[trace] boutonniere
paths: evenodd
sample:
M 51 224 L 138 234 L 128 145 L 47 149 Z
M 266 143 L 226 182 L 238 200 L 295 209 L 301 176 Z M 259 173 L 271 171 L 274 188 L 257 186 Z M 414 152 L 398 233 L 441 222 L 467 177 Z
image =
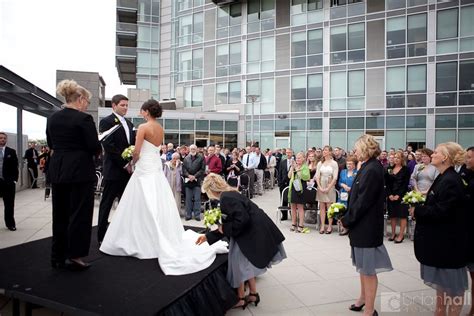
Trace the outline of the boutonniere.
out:
M 389 175 L 392 175 L 393 173 L 393 168 L 388 168 L 387 170 Z
M 423 170 L 425 167 L 425 165 L 423 164 L 419 164 L 418 166 L 418 170 L 419 172 Z
M 120 122 L 117 117 L 116 119 L 115 117 L 114 122 L 116 125 L 120 123 Z

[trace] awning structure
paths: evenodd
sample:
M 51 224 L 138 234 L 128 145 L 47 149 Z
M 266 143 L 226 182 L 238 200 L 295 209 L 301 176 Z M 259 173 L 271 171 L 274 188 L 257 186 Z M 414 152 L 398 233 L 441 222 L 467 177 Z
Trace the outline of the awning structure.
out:
M 52 96 L 43 90 L 34 85 L 25 79 L 19 76 L 0 64 L 0 102 L 6 103 L 19 109 L 27 111 L 42 116 L 47 117 L 56 111 L 60 110 L 63 103 L 62 101 Z
M 27 111 L 44 117 L 48 117 L 55 112 L 60 110 L 63 103 L 62 101 L 49 94 L 0 64 L 0 102 L 13 106 L 17 108 L 17 144 L 16 142 L 17 153 L 20 158 L 24 149 L 22 148 L 23 122 L 23 111 Z M 20 186 L 23 187 L 24 183 L 24 177 L 23 170 L 24 161 L 23 159 L 19 159 L 20 165 Z

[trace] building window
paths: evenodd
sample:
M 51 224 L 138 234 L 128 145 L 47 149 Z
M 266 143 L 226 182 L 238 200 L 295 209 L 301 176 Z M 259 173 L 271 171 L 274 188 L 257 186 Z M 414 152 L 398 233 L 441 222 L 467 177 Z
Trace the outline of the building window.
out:
M 330 0 L 331 7 L 330 14 L 331 19 L 338 19 L 348 17 L 365 14 L 365 3 L 361 0 Z
M 322 111 L 323 85 L 323 74 L 310 74 L 312 75 L 293 76 L 291 83 L 291 112 L 305 112 Z
M 265 37 L 265 38 L 249 40 L 247 42 L 247 73 L 256 73 L 274 71 L 275 51 L 275 37 Z
M 464 6 L 460 10 L 456 8 L 439 11 L 437 13 L 437 54 L 444 54 L 460 52 L 474 51 L 474 22 L 472 17 L 474 16 L 474 6 Z
M 304 25 L 314 23 L 322 22 L 324 17 L 323 10 L 323 0 L 292 0 L 291 5 L 291 25 L 293 26 Z
M 254 95 L 258 96 L 257 100 L 253 103 L 254 110 L 254 114 L 271 114 L 275 113 L 274 94 L 274 79 L 263 79 L 259 80 L 247 80 L 246 95 Z M 246 98 L 246 115 L 251 113 L 252 104 L 250 98 Z
M 220 83 L 216 85 L 216 104 L 220 105 L 223 104 L 236 104 L 241 103 L 241 85 L 240 81 L 236 81 L 238 82 Z
M 449 62 L 447 63 L 438 63 L 436 66 L 436 106 L 453 106 L 457 105 L 457 62 Z
M 405 67 L 393 67 L 387 69 L 386 80 L 386 96 L 387 108 L 421 107 L 426 107 L 426 65 L 415 65 L 409 66 L 405 69 Z
M 248 22 L 247 27 L 247 33 L 251 33 L 275 29 L 275 0 L 248 0 L 247 4 L 248 12 L 247 18 Z
M 330 33 L 331 35 L 331 64 L 337 64 L 349 62 L 360 62 L 365 61 L 365 23 L 359 23 L 357 24 L 351 24 L 347 26 L 341 26 L 331 27 Z
M 203 49 L 196 49 L 194 50 L 184 51 L 179 53 L 178 58 L 179 62 L 178 69 L 178 81 L 182 81 L 193 80 L 202 78 L 203 58 Z
M 235 43 L 226 44 L 218 45 L 216 48 L 217 52 L 216 57 L 216 75 L 217 77 L 233 75 L 237 75 L 241 73 L 241 45 L 240 41 Z
M 356 71 L 342 72 L 332 72 L 330 76 L 330 110 L 355 110 L 364 109 L 365 99 L 365 70 L 354 70 Z
M 203 96 L 202 86 L 195 86 L 191 87 L 185 87 L 184 90 L 184 103 L 185 107 L 198 107 L 202 106 L 202 102 Z
M 292 68 L 301 68 L 315 66 L 319 66 L 323 65 L 323 32 L 322 29 L 312 30 L 306 32 L 292 33 Z
M 387 20 L 387 59 L 408 57 L 423 56 L 427 54 L 427 14 L 419 14 L 417 15 L 411 15 L 406 18 L 402 17 L 392 18 Z
M 179 18 L 178 23 L 178 42 L 180 46 L 187 45 L 194 43 L 202 42 L 203 38 L 203 13 L 195 13 L 195 14 L 183 16 Z
M 216 32 L 217 38 L 224 38 L 241 35 L 241 22 L 242 18 L 241 9 L 241 3 L 225 6 L 221 6 L 217 8 L 217 25 Z
M 459 61 L 459 105 L 474 105 L 474 60 L 467 60 L 463 61 Z

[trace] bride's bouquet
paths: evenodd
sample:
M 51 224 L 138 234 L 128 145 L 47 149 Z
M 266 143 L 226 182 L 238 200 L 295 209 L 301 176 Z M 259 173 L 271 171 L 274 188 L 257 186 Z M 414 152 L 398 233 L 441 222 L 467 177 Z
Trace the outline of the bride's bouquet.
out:
M 426 200 L 425 196 L 419 192 L 414 190 L 405 194 L 403 198 L 402 199 L 402 203 L 404 204 L 408 204 L 410 207 L 423 204 Z
M 221 220 L 222 216 L 220 208 L 212 208 L 214 209 L 206 210 L 204 213 L 204 224 L 206 227 L 212 231 L 217 229 L 219 224 L 221 224 Z
M 131 145 L 124 150 L 121 155 L 122 158 L 127 161 L 131 161 L 133 157 L 133 153 L 135 149 L 135 146 Z
M 344 204 L 335 202 L 337 203 L 332 203 L 327 212 L 328 219 L 329 218 L 333 218 L 337 220 L 338 220 L 343 216 L 346 211 L 346 207 Z

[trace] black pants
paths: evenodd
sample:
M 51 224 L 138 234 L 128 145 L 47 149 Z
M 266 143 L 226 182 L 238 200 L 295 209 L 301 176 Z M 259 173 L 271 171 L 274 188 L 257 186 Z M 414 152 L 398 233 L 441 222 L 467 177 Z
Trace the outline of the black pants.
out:
M 38 168 L 36 164 L 33 165 L 29 164 L 27 165 L 28 169 L 32 169 L 33 173 L 33 177 L 29 171 L 28 173 L 29 177 L 32 188 L 37 188 L 37 180 L 34 180 L 38 178 Z
M 52 253 L 51 256 L 52 261 L 60 262 L 68 258 L 78 258 L 87 256 L 89 252 L 91 238 L 92 222 L 94 203 L 94 189 L 93 182 L 84 182 L 80 183 L 52 184 L 53 225 Z
M 282 213 L 281 220 L 287 220 L 288 218 L 288 211 L 284 210 L 282 210 L 281 213 Z M 285 186 L 279 186 L 280 195 L 280 197 L 283 191 L 288 185 L 287 183 Z M 285 204 L 280 206 L 288 206 L 288 202 L 285 203 L 285 201 L 287 201 L 287 199 L 285 200 L 284 198 L 283 204 Z
M 14 217 L 14 204 L 16 188 L 14 181 L 6 181 L 0 178 L 0 194 L 3 198 L 4 204 L 4 215 L 5 225 L 8 227 L 16 227 Z
M 128 178 L 123 180 L 104 180 L 104 188 L 101 200 L 99 209 L 98 226 L 98 233 L 97 237 L 99 242 L 102 241 L 106 233 L 108 225 L 108 220 L 111 208 L 116 197 L 120 199 L 123 193 L 128 182 Z

